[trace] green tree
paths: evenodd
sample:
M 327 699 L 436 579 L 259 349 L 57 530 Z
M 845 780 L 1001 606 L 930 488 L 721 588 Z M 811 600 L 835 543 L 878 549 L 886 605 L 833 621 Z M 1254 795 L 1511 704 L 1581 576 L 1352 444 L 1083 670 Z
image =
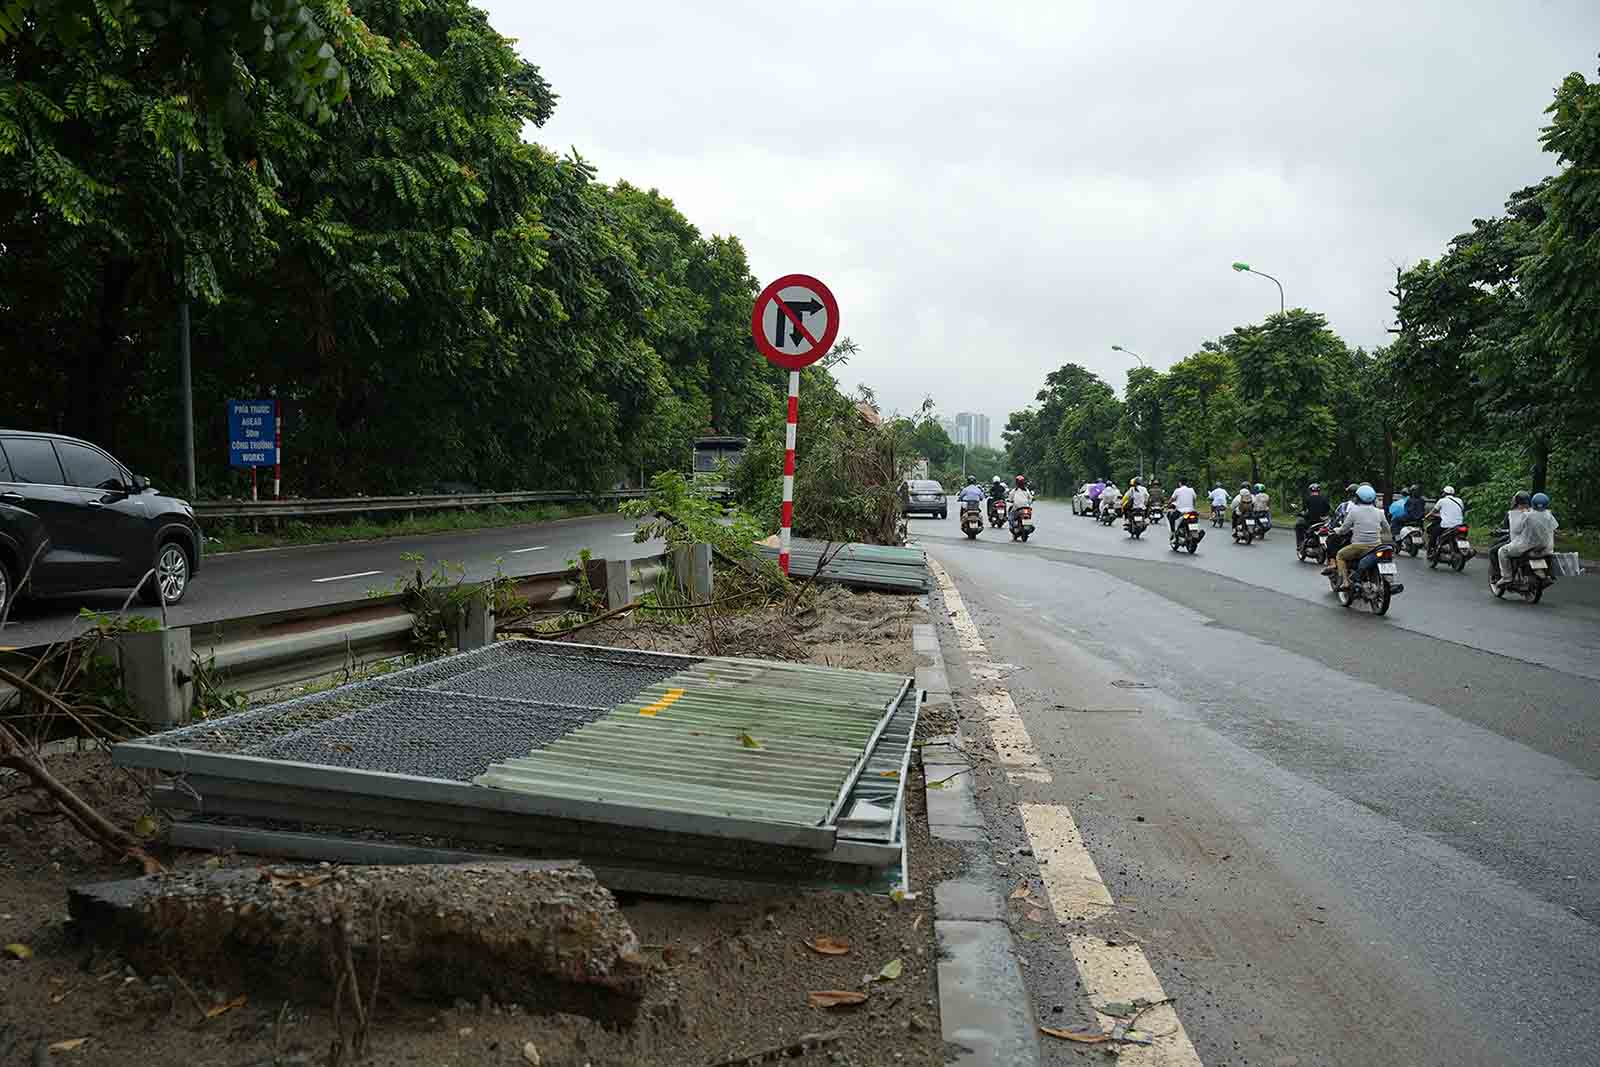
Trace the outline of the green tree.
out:
M 1269 318 L 1264 325 L 1237 328 L 1229 339 L 1228 349 L 1236 364 L 1245 436 L 1250 448 L 1253 481 L 1262 481 L 1262 464 L 1272 470 L 1275 481 L 1286 476 L 1296 481 L 1312 472 L 1326 452 L 1334 431 L 1329 374 L 1330 362 L 1344 353 L 1344 343 L 1327 327 L 1325 317 L 1298 308 Z
M 1226 454 L 1226 445 L 1236 437 L 1237 405 L 1234 390 L 1235 371 L 1232 361 L 1218 349 L 1199 351 L 1170 367 L 1164 377 L 1160 396 L 1165 452 L 1193 478 L 1203 477 L 1208 483 L 1214 482 Z

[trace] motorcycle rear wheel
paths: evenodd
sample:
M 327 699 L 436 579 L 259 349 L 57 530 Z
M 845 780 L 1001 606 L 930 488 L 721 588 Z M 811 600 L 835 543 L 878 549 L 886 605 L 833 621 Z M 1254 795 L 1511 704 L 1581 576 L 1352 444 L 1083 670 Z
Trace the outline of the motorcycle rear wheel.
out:
M 1192 541 L 1187 543 L 1187 552 L 1192 555 L 1195 554 L 1198 546 L 1198 542 Z
M 1505 590 L 1504 586 L 1495 586 L 1492 576 L 1490 579 L 1490 591 L 1498 598 L 1503 599 L 1505 595 Z
M 1437 569 L 1438 565 L 1440 561 L 1437 553 L 1429 555 L 1428 562 L 1430 569 Z
M 1466 557 L 1458 554 L 1453 561 L 1452 565 L 1456 573 L 1462 573 L 1468 561 Z
M 1020 540 L 1024 543 L 1026 543 L 1029 537 L 1028 533 L 1025 532 L 1020 535 Z
M 1407 543 L 1406 548 L 1411 558 L 1416 558 L 1420 548 L 1414 540 Z
M 1371 602 L 1373 613 L 1378 616 L 1384 616 L 1389 609 L 1392 595 L 1390 583 L 1384 579 L 1381 583 L 1381 591 L 1378 597 Z
M 978 535 L 978 532 L 974 530 L 968 530 L 964 531 L 969 540 L 975 540 Z
M 1537 604 L 1541 601 L 1544 585 L 1535 583 L 1530 590 L 1524 590 L 1523 595 L 1525 601 L 1531 604 Z
M 1353 589 L 1349 587 L 1342 587 L 1338 589 L 1337 594 L 1340 604 L 1347 609 L 1351 608 L 1354 600 L 1354 596 Z

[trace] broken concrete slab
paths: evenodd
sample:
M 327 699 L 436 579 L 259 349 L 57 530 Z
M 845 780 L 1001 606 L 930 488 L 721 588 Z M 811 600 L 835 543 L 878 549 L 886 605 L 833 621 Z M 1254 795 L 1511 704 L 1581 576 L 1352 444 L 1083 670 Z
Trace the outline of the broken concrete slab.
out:
M 383 992 L 445 1001 L 483 996 L 617 1022 L 631 1021 L 645 992 L 648 971 L 634 933 L 618 910 L 615 900 L 587 868 L 572 862 L 512 862 L 475 864 L 348 867 L 297 865 L 221 870 L 188 870 L 72 888 L 68 911 L 87 935 L 113 946 L 140 970 L 165 973 L 177 968 L 232 988 L 267 985 L 294 994 L 326 995 L 348 946 L 351 966 L 363 977 L 381 966 Z

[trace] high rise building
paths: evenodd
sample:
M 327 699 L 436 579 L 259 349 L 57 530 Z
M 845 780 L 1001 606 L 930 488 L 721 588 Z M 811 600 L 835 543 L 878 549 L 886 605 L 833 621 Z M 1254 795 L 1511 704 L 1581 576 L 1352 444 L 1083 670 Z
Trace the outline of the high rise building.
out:
M 990 448 L 990 420 L 986 415 L 968 412 L 959 412 L 955 417 L 955 432 L 950 435 L 955 443 L 976 447 Z

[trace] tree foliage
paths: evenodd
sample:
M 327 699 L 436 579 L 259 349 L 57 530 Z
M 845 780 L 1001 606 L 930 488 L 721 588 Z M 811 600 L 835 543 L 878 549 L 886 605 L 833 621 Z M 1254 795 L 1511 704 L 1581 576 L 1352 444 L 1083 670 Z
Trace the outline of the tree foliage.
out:
M 0 423 L 72 432 L 93 439 L 170 485 L 181 466 L 174 319 L 180 299 L 193 301 L 194 389 L 201 488 L 214 492 L 242 487 L 224 468 L 226 399 L 275 394 L 285 407 L 285 481 L 299 494 L 411 491 L 445 480 L 498 488 L 608 484 L 626 472 L 687 467 L 690 439 L 706 430 L 742 434 L 778 407 L 777 382 L 746 335 L 755 283 L 737 238 L 704 236 L 659 192 L 601 185 L 581 156 L 559 157 L 522 136 L 551 116 L 557 97 L 539 72 L 465 0 L 354 0 L 353 4 L 102 0 L 93 4 L 3 1 L 0 31 L 0 356 L 11 380 L 0 398 Z

